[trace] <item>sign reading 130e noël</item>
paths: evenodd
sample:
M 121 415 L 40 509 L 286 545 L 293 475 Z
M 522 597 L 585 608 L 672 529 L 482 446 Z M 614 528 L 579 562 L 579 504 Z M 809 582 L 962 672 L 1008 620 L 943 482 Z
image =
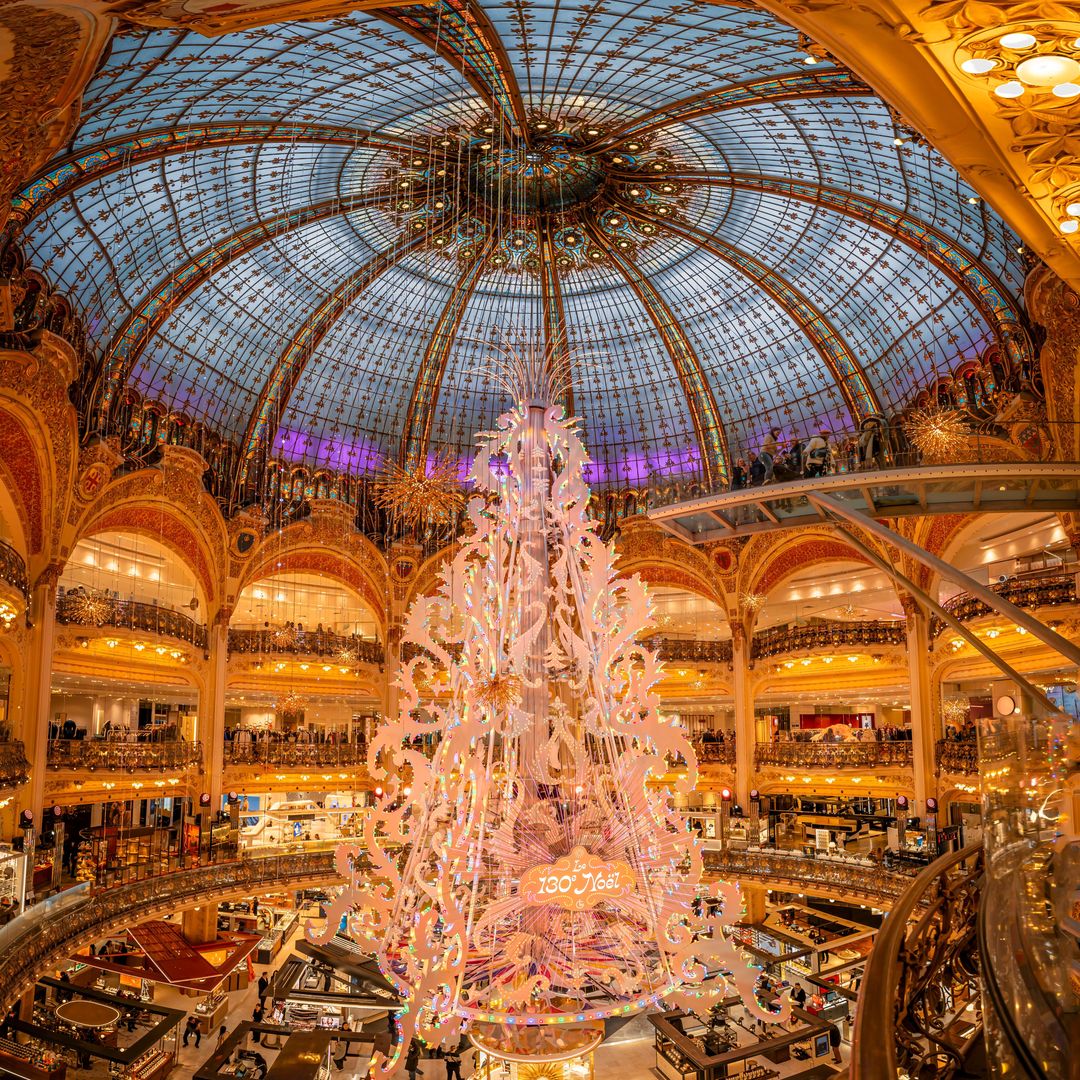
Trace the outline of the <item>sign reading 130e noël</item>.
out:
M 586 910 L 602 902 L 620 898 L 633 891 L 634 875 L 630 866 L 623 860 L 607 862 L 578 846 L 554 863 L 532 867 L 523 874 L 519 887 L 519 895 L 528 904 L 554 903 L 571 910 Z

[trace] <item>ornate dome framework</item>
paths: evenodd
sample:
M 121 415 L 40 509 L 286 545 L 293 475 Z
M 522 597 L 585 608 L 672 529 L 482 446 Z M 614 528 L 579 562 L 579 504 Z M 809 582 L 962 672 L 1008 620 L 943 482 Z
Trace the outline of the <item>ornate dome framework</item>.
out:
M 870 411 L 900 409 L 925 380 L 999 344 L 1019 357 L 1027 348 L 1019 302 L 1023 268 L 1016 238 L 935 152 L 900 133 L 886 105 L 850 74 L 823 58 L 811 66 L 794 30 L 744 3 L 486 3 L 479 7 L 443 0 L 433 6 L 388 8 L 317 24 L 294 23 L 207 40 L 191 32 L 143 31 L 122 35 L 85 96 L 84 117 L 67 156 L 56 160 L 14 202 L 29 256 L 80 302 L 105 374 L 103 408 L 127 385 L 213 427 L 244 447 L 356 472 L 370 471 L 385 457 L 416 462 L 437 448 L 467 455 L 471 431 L 488 427 L 505 403 L 478 366 L 494 334 L 558 342 L 572 359 L 572 400 L 594 460 L 593 484 L 640 484 L 650 475 L 700 475 L 714 481 L 771 426 L 802 432 L 823 422 L 842 430 Z

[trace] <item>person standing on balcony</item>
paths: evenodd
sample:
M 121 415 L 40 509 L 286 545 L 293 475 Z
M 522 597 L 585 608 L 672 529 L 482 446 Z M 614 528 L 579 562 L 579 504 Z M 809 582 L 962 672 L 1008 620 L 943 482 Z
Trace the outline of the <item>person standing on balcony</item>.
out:
M 778 440 L 780 433 L 778 429 L 772 429 L 763 441 L 760 456 L 765 472 L 764 482 L 770 482 L 773 478 L 775 461 L 778 451 Z
M 810 439 L 806 447 L 806 453 L 805 476 L 810 477 L 822 477 L 825 473 L 829 458 L 829 429 L 822 428 L 819 432 Z

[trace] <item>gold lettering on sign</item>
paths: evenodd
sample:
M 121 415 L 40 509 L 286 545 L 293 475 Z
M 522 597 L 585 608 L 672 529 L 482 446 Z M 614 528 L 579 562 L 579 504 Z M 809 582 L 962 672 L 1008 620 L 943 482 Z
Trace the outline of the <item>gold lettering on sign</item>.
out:
M 633 890 L 634 874 L 629 864 L 622 860 L 606 862 L 579 846 L 552 864 L 544 864 L 530 868 L 522 875 L 519 887 L 519 896 L 528 904 L 557 904 L 573 911 L 587 910 L 604 901 L 621 898 Z

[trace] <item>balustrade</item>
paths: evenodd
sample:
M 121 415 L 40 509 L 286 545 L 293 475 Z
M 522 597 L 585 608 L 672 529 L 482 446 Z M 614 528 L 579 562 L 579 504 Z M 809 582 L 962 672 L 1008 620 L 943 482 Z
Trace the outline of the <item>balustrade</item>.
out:
M 345 766 L 354 767 L 367 763 L 367 742 L 292 742 L 279 737 L 275 738 L 262 737 L 244 740 L 234 738 L 225 744 L 225 765 L 268 765 L 285 768 L 308 768 Z
M 1024 609 L 1034 609 L 1057 606 L 1077 602 L 1076 574 L 1063 574 L 1023 580 L 1010 580 L 989 585 L 990 589 L 1003 598 Z M 965 591 L 950 598 L 942 606 L 959 621 L 963 623 L 994 613 L 993 609 L 982 600 Z M 931 636 L 935 638 L 948 629 L 947 624 L 935 615 L 931 621 Z
M 731 640 L 703 640 L 672 638 L 656 636 L 651 638 L 647 642 L 657 653 L 661 660 L 673 662 L 696 663 L 731 663 L 733 654 Z
M 770 883 L 790 886 L 794 889 L 817 888 L 842 895 L 872 900 L 877 907 L 890 907 L 903 896 L 914 880 L 914 875 L 900 870 L 867 865 L 864 860 L 814 858 L 798 853 L 787 853 L 755 849 L 707 851 L 704 856 L 706 870 L 710 873 L 742 879 L 764 880 Z
M 901 621 L 880 620 L 874 621 L 833 621 L 818 620 L 811 622 L 771 628 L 754 633 L 750 657 L 755 660 L 819 648 L 846 648 L 876 646 L 903 646 L 906 642 L 906 629 Z
M 28 780 L 30 767 L 25 751 L 24 743 L 17 740 L 4 739 L 0 744 L 0 788 L 14 787 L 23 784 Z
M 146 770 L 170 770 L 183 769 L 199 764 L 202 758 L 201 744 L 178 739 L 138 741 L 115 739 L 55 739 L 48 742 L 47 761 L 49 766 L 56 769 L 135 771 Z
M 912 744 L 909 740 L 878 741 L 810 742 L 782 741 L 756 744 L 755 763 L 759 767 L 764 765 L 830 769 L 857 768 L 872 768 L 882 766 L 910 767 L 912 763 Z
M 727 737 L 723 742 L 700 739 L 693 740 L 693 746 L 697 756 L 699 764 L 721 764 L 734 765 L 736 751 L 734 737 Z
M 0 541 L 0 580 L 6 583 L 20 593 L 26 601 L 29 597 L 29 582 L 25 563 L 21 555 L 11 546 L 5 542 Z
M 936 742 L 936 759 L 939 772 L 953 773 L 967 775 L 977 775 L 979 771 L 978 747 L 975 740 L 942 739 Z
M 362 638 L 356 635 L 346 635 L 323 629 L 310 630 L 297 626 L 256 629 L 230 629 L 228 636 L 228 649 L 233 654 L 312 656 L 330 659 L 345 666 L 358 663 L 383 664 L 385 659 L 384 649 L 380 643 Z
M 946 1080 L 961 1071 L 964 1056 L 979 1028 L 978 1013 L 979 998 L 976 921 L 983 865 L 982 847 L 975 846 L 941 857 L 919 874 L 892 908 L 877 937 L 866 970 L 858 1002 L 849 1074 L 851 1080 L 896 1080 L 898 1075 Z M 965 1008 L 974 1005 L 976 1022 Z
M 92 614 L 88 614 L 78 593 L 69 592 L 58 600 L 56 618 L 58 623 L 98 627 L 109 627 L 174 638 L 204 650 L 207 646 L 207 630 L 188 616 L 174 610 L 138 601 L 105 598 Z

